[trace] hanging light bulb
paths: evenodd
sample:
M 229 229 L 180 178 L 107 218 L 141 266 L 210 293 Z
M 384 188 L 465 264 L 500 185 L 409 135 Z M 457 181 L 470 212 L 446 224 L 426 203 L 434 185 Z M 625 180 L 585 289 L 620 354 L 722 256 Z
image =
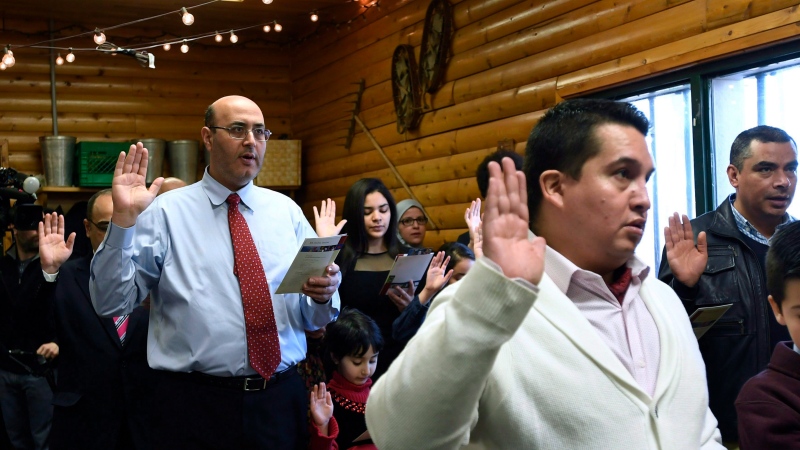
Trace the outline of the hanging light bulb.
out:
M 75 56 L 72 50 L 72 48 L 69 48 L 69 52 L 66 56 L 66 61 L 70 63 L 74 62 L 75 58 Z
M 10 45 L 7 45 L 5 49 L 5 53 L 3 57 L 2 58 L 2 63 L 6 65 L 7 68 L 10 68 L 14 66 L 15 62 L 15 57 L 14 59 L 13 53 L 10 49 Z
M 96 28 L 94 32 L 94 38 L 93 36 L 94 41 L 97 45 L 101 45 L 102 44 L 106 41 L 106 37 L 104 33 L 98 29 Z
M 185 7 L 182 7 L 180 11 L 181 12 L 182 20 L 183 23 L 188 26 L 193 24 L 194 22 L 194 16 L 190 13 L 189 13 Z
M 185 54 L 186 53 L 189 51 L 189 47 L 187 41 L 185 40 L 184 39 L 183 43 L 180 48 L 181 52 Z
M 274 1 L 272 0 L 263 0 L 263 3 L 266 4 L 270 4 Z
M 239 42 L 238 41 L 238 36 L 236 35 L 235 34 L 233 30 L 231 30 L 230 33 L 230 42 L 235 43 Z
M 0 70 L 5 71 L 7 67 L 5 63 L 0 62 Z
M 319 18 L 318 14 L 315 12 L 317 11 L 313 11 L 310 16 L 310 20 L 313 22 L 317 22 Z
M 282 25 L 278 23 L 275 23 L 274 28 L 275 31 L 277 32 L 281 32 L 282 30 Z
M 263 27 L 263 31 L 267 33 L 269 33 L 271 30 L 271 26 L 268 24 Z
M 62 65 L 64 64 L 64 60 L 60 53 L 59 53 L 55 61 L 57 65 Z
M 218 32 L 216 32 L 214 38 L 215 41 L 218 42 L 222 42 L 223 38 Z
M 166 51 L 169 51 L 171 49 L 171 45 L 170 43 L 166 43 L 163 45 L 163 49 Z

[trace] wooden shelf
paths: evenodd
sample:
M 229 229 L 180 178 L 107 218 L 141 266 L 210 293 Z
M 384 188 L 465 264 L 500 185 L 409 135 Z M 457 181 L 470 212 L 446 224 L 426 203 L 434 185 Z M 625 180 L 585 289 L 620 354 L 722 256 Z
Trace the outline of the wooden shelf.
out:
M 43 186 L 39 192 L 48 193 L 94 193 L 100 190 L 105 189 L 105 187 L 83 187 L 61 186 Z

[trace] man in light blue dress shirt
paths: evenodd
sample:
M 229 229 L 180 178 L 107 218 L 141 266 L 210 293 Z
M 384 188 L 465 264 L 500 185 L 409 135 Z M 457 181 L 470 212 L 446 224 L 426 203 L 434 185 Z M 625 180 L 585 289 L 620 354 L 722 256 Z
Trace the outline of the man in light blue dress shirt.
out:
M 297 205 L 287 197 L 252 184 L 261 167 L 269 134 L 260 108 L 252 101 L 239 95 L 220 98 L 208 108 L 201 134 L 212 158 L 201 182 L 155 197 L 163 180 L 159 178 L 146 188 L 147 150 L 139 143 L 119 157 L 112 185 L 114 209 L 111 225 L 92 262 L 90 291 L 97 314 L 107 317 L 130 313 L 149 293 L 151 297 L 151 322 L 148 338 L 148 360 L 151 367 L 160 371 L 154 432 L 155 448 L 224 448 L 305 448 L 307 394 L 294 366 L 306 357 L 305 329 L 319 329 L 336 318 L 340 307 L 337 289 L 340 282 L 339 267 L 330 265 L 325 276 L 309 278 L 300 294 L 275 294 L 304 238 L 317 236 Z M 239 208 L 249 227 L 269 285 L 282 358 L 274 375 L 268 379 L 261 378 L 249 362 L 240 284 L 234 273 L 234 258 L 226 199 L 233 192 L 242 198 Z

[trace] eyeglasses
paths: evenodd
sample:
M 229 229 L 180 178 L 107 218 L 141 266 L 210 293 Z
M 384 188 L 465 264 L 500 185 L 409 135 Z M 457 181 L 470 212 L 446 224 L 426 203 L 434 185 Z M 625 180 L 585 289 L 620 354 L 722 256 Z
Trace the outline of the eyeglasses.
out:
M 100 230 L 105 232 L 108 228 L 110 223 L 109 221 L 102 221 L 98 223 L 94 222 L 91 220 L 87 219 L 90 223 Z
M 428 222 L 428 218 L 424 216 L 423 217 L 415 218 L 407 217 L 409 218 L 402 219 L 398 222 L 404 226 L 412 226 L 415 222 L 421 226 L 425 226 Z
M 248 133 L 252 132 L 255 140 L 261 142 L 266 142 L 272 134 L 270 130 L 262 127 L 259 127 L 251 129 L 247 129 L 242 126 L 235 125 L 230 127 L 214 126 L 209 126 L 210 129 L 222 129 L 226 130 L 232 139 L 242 140 L 247 137 Z

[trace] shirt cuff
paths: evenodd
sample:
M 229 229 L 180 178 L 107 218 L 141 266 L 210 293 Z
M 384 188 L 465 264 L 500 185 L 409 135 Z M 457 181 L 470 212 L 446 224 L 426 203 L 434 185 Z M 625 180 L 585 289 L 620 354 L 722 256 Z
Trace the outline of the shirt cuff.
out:
M 109 225 L 109 229 L 106 236 L 104 244 L 108 246 L 119 248 L 127 248 L 132 246 L 133 239 L 135 232 L 135 225 L 127 228 L 120 227 L 111 222 Z
M 46 282 L 56 282 L 58 277 L 59 272 L 57 270 L 57 272 L 53 274 L 49 274 L 42 270 L 43 275 Z
M 531 290 L 537 294 L 539 290 L 538 286 L 525 279 L 517 277 L 518 278 L 511 278 L 511 280 Z M 480 258 L 492 269 L 496 271 L 505 276 L 504 272 L 500 266 L 487 257 Z

